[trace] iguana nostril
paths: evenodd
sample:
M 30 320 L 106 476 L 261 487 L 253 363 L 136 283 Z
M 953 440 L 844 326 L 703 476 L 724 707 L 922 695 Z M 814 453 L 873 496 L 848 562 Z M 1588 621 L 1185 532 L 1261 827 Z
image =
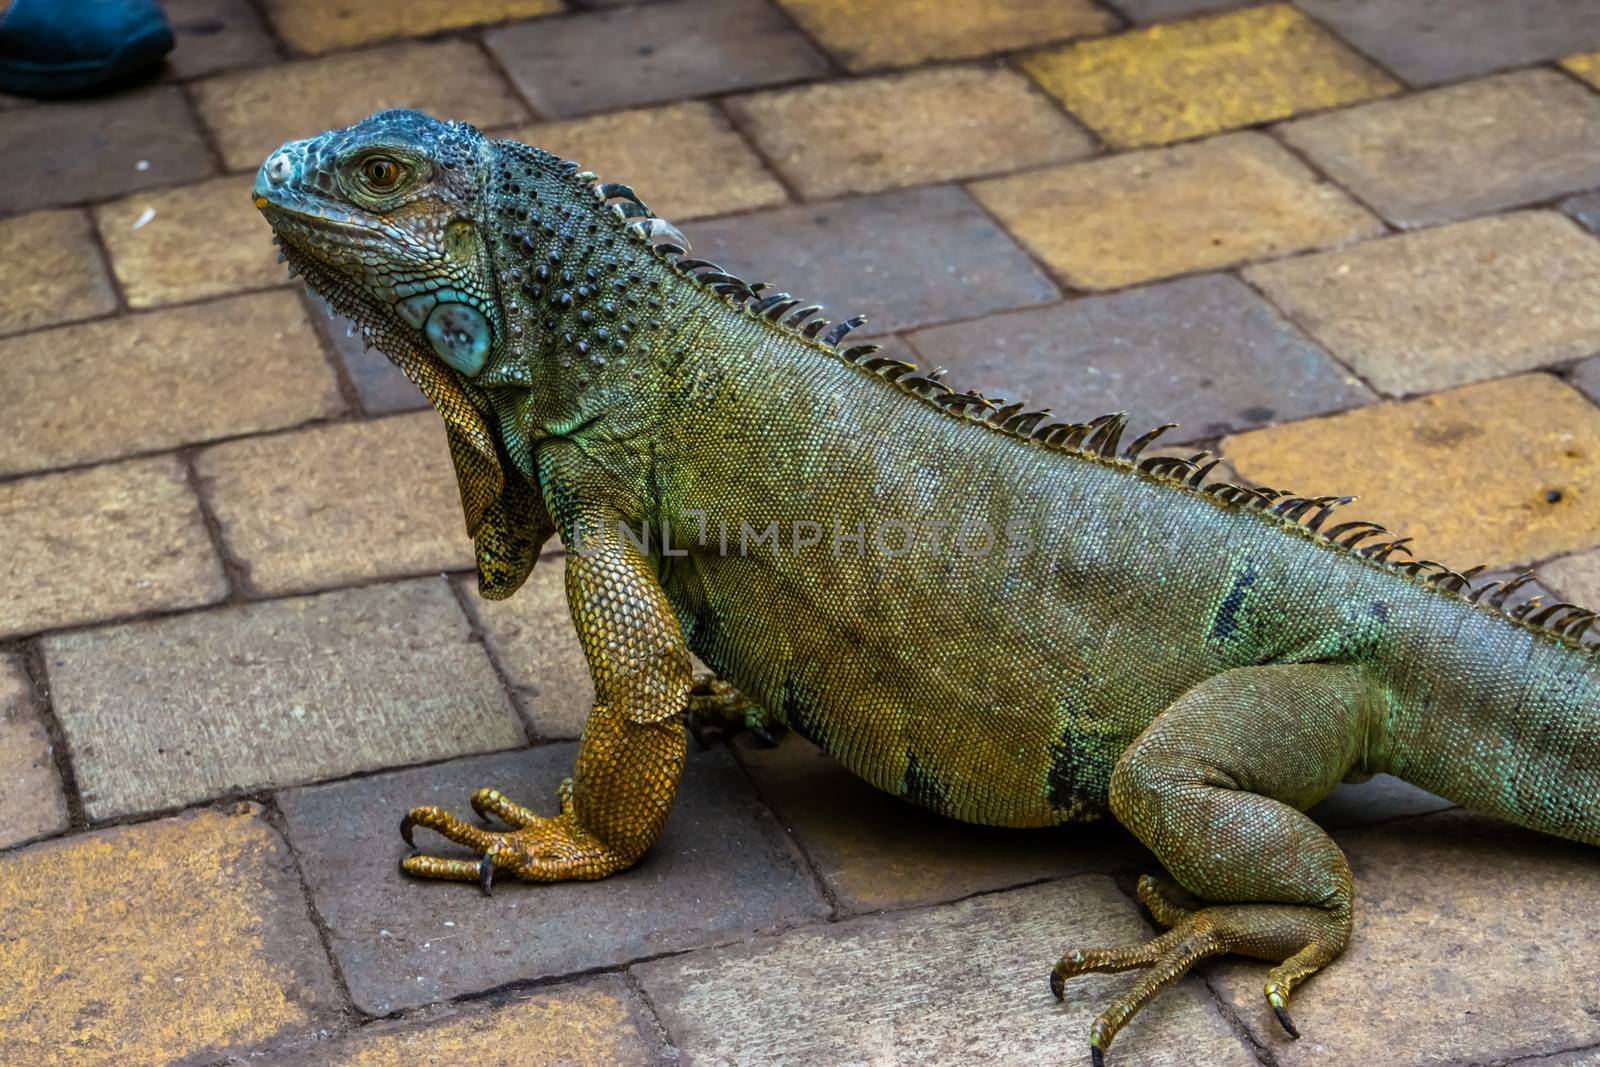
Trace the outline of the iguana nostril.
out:
M 286 156 L 279 154 L 270 161 L 266 169 L 266 176 L 273 185 L 281 185 L 289 180 L 292 170 L 290 162 Z

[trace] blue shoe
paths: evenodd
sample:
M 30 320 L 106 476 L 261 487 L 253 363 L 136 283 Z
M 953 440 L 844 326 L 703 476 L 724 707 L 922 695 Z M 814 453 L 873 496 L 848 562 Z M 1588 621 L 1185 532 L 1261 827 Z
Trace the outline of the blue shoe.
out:
M 70 95 L 99 87 L 156 66 L 175 43 L 170 25 L 155 0 L 13 0 L 0 17 L 0 92 L 39 97 Z

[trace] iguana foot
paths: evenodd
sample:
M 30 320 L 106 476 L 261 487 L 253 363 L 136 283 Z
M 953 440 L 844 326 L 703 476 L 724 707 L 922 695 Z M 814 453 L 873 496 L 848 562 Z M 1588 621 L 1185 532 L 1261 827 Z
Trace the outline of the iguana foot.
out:
M 471 798 L 471 806 L 486 821 L 492 814 L 514 829 L 508 832 L 491 831 L 464 821 L 441 808 L 428 806 L 412 809 L 401 822 L 400 833 L 408 845 L 416 848 L 412 833 L 417 825 L 431 829 L 452 841 L 483 853 L 479 860 L 452 859 L 423 855 L 411 855 L 401 861 L 401 870 L 415 877 L 478 882 L 485 893 L 490 893 L 495 869 L 528 881 L 598 880 L 627 865 L 584 831 L 574 813 L 572 779 L 567 778 L 560 785 L 560 816 L 542 817 L 491 788 L 478 789 Z
M 1091 1060 L 1098 1067 L 1118 1030 L 1143 1006 L 1205 958 L 1232 952 L 1280 962 L 1269 973 L 1264 994 L 1289 1037 L 1300 1037 L 1286 1009 L 1291 991 L 1339 954 L 1349 930 L 1349 915 L 1304 905 L 1270 904 L 1215 905 L 1192 909 L 1174 899 L 1173 892 L 1148 874 L 1138 882 L 1137 894 L 1156 922 L 1169 930 L 1151 941 L 1105 949 L 1068 949 L 1052 971 L 1049 985 L 1056 998 L 1063 998 L 1065 979 L 1088 973 L 1111 973 L 1143 968 L 1147 973 L 1094 1020 L 1090 1030 Z
M 700 749 L 705 750 L 715 741 L 724 739 L 746 729 L 766 747 L 776 746 L 788 728 L 726 681 L 712 674 L 700 673 L 693 676 L 688 705 L 684 713 L 685 725 Z

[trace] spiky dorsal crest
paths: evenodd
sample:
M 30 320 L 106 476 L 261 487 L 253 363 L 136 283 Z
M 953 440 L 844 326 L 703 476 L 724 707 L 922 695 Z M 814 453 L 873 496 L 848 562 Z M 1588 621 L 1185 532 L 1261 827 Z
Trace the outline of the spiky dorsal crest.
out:
M 578 173 L 576 164 L 564 163 L 574 180 L 591 184 L 594 198 L 626 223 L 631 232 L 674 270 L 722 298 L 731 308 L 783 330 L 945 412 L 1046 449 L 1123 468 L 1129 472 L 1212 500 L 1219 506 L 1248 510 L 1292 533 L 1309 538 L 1571 645 L 1590 651 L 1600 650 L 1600 614 L 1564 601 L 1545 605 L 1541 595 L 1507 606 L 1515 594 L 1537 578 L 1531 570 L 1508 580 L 1478 580 L 1484 565 L 1458 572 L 1435 560 L 1411 558 L 1410 537 L 1395 538 L 1382 525 L 1361 519 L 1328 526 L 1336 510 L 1356 501 L 1354 496 L 1301 497 L 1286 491 L 1207 479 L 1222 460 L 1203 450 L 1186 457 L 1163 454 L 1141 459 L 1142 453 L 1175 423 L 1159 425 L 1118 450 L 1129 419 L 1125 412 L 1110 413 L 1082 423 L 1048 421 L 1049 409 L 1034 410 L 971 390 L 959 392 L 942 383 L 943 369 L 926 372 L 900 359 L 877 355 L 881 346 L 875 344 L 843 345 L 848 334 L 868 321 L 859 314 L 832 325 L 821 315 L 822 307 L 771 289 L 766 282 L 747 283 L 711 261 L 689 257 L 690 243 L 676 227 L 655 216 L 628 185 L 601 182 L 590 172 Z

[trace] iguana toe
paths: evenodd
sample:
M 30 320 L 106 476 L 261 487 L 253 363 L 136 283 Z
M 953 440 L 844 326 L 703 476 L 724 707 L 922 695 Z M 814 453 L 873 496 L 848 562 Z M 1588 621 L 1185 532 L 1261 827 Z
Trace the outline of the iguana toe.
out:
M 553 817 L 541 816 L 490 788 L 474 792 L 471 804 L 481 817 L 495 816 L 514 828 L 508 831 L 493 831 L 467 822 L 436 806 L 414 808 L 401 820 L 401 836 L 415 849 L 414 829 L 419 826 L 431 829 L 453 842 L 480 853 L 476 861 L 414 854 L 401 862 L 402 872 L 420 878 L 477 882 L 485 894 L 491 894 L 496 869 L 521 880 L 540 881 L 583 880 L 601 878 L 626 866 L 626 861 L 587 832 L 580 823 L 574 807 L 571 779 L 563 782 L 560 794 L 561 815 Z

